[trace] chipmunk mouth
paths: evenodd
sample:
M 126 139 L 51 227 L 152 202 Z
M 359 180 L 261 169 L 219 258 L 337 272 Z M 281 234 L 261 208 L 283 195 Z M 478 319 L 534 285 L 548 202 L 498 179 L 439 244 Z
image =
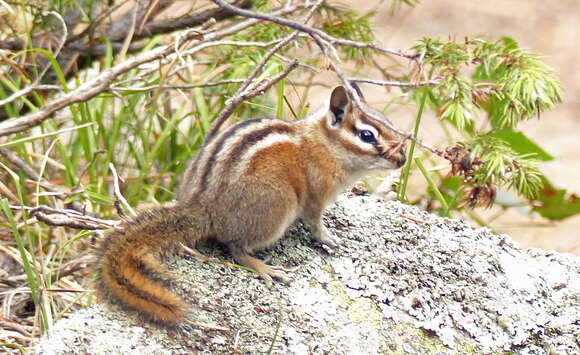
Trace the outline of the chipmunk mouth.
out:
M 405 163 L 406 161 L 406 157 L 404 152 L 402 150 L 395 159 L 396 166 L 397 168 L 401 168 Z
M 404 150 L 404 143 L 399 143 L 393 145 L 381 153 L 381 157 L 394 163 L 396 168 L 400 168 L 405 164 L 406 160 L 406 156 Z

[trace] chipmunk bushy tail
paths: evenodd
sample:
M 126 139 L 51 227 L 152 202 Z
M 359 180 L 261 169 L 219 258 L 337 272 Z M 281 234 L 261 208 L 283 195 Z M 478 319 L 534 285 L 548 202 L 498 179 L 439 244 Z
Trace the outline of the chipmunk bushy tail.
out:
M 110 233 L 100 247 L 100 261 L 98 267 L 97 295 L 101 298 L 107 297 L 117 301 L 123 305 L 147 315 L 155 322 L 170 325 L 186 320 L 187 306 L 180 296 L 168 289 L 172 279 L 170 272 L 161 263 L 162 259 L 178 250 L 180 243 L 196 241 L 205 237 L 204 230 L 209 224 L 205 217 L 190 211 L 186 214 L 183 210 L 174 206 L 161 206 L 141 213 L 136 217 L 126 220 L 123 224 L 123 230 Z

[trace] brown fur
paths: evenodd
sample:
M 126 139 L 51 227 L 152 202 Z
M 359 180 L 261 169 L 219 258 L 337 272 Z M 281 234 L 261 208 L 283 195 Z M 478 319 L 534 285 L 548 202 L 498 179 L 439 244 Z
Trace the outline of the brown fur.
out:
M 322 225 L 322 211 L 338 193 L 355 179 L 370 171 L 398 168 L 405 161 L 403 146 L 389 130 L 364 116 L 353 108 L 344 88 L 338 87 L 332 92 L 328 114 L 292 123 L 278 120 L 255 120 L 243 122 L 230 128 L 215 138 L 208 140 L 186 171 L 177 203 L 152 209 L 124 222 L 122 231 L 113 232 L 103 242 L 101 252 L 99 292 L 105 297 L 109 296 L 163 324 L 174 324 L 187 319 L 187 307 L 181 298 L 167 287 L 172 278 L 159 262 L 168 254 L 174 251 L 182 242 L 191 245 L 204 238 L 213 238 L 229 247 L 236 261 L 257 271 L 267 278 L 276 278 L 288 283 L 290 279 L 287 269 L 268 265 L 252 256 L 253 252 L 274 243 L 283 236 L 286 229 L 296 218 L 301 217 L 310 225 L 313 238 L 333 248 L 338 244 Z M 379 133 L 375 143 L 361 142 L 356 125 Z

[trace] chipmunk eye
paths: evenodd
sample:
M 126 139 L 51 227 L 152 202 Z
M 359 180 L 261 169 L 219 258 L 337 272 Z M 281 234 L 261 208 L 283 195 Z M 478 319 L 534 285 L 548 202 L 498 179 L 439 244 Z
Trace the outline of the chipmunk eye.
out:
M 359 136 L 362 141 L 368 143 L 375 143 L 376 141 L 376 139 L 373 133 L 369 130 L 360 130 L 358 133 Z

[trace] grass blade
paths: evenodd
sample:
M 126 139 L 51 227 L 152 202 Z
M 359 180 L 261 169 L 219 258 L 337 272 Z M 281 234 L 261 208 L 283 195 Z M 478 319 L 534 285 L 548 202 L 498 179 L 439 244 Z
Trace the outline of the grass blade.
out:
M 437 186 L 423 165 L 420 159 L 416 158 L 414 159 L 415 163 L 420 170 L 427 181 L 430 188 L 431 188 L 442 205 L 445 212 L 445 216 L 449 218 L 449 206 L 447 202 L 439 190 Z
M 419 109 L 416 120 L 414 130 L 413 138 L 415 138 L 411 142 L 408 154 L 407 155 L 407 162 L 402 178 L 402 182 L 399 189 L 398 200 L 405 203 L 406 197 L 406 188 L 412 165 L 416 139 L 417 139 L 419 127 L 421 120 L 422 116 L 427 95 L 426 91 L 422 97 L 420 103 Z

